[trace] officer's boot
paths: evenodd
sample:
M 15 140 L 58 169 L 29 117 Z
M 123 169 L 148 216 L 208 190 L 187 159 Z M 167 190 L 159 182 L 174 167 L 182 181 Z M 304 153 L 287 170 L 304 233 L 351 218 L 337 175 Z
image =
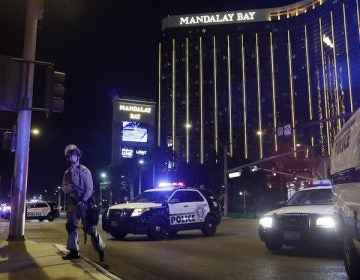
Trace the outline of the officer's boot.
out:
M 100 262 L 104 262 L 107 258 L 106 254 L 104 250 L 100 250 L 98 251 L 99 257 Z
M 105 251 L 105 246 L 99 234 L 95 228 L 93 226 L 92 228 L 87 230 L 88 233 L 89 231 L 91 235 L 91 239 L 93 247 L 98 253 L 100 262 L 104 262 L 105 261 L 107 257 Z
M 79 254 L 77 250 L 70 250 L 70 252 L 66 255 L 62 257 L 63 260 L 67 260 L 78 259 L 80 258 Z

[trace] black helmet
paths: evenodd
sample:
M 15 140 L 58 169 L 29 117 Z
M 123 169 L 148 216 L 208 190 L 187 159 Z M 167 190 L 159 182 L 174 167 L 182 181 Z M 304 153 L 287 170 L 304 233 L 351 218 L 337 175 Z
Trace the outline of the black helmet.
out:
M 64 153 L 65 157 L 69 157 L 71 154 L 75 154 L 79 156 L 80 158 L 81 156 L 81 151 L 76 145 L 72 144 L 65 146 L 65 148 Z

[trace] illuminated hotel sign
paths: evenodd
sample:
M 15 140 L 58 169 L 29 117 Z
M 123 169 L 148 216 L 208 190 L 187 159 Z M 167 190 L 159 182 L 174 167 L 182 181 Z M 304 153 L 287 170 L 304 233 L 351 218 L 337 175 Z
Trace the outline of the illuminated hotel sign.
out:
M 142 113 L 151 113 L 151 107 L 138 106 L 132 105 L 128 105 L 120 104 L 119 109 L 121 111 L 137 112 Z
M 119 111 L 122 111 L 129 112 L 129 119 L 134 120 L 140 120 L 141 118 L 141 114 L 151 114 L 152 110 L 152 107 L 146 106 L 128 105 L 124 104 L 120 104 L 119 107 Z
M 148 152 L 147 150 L 141 149 L 137 149 L 125 147 L 122 147 L 121 150 L 121 156 L 124 158 L 134 158 L 134 153 L 137 156 L 146 156 Z
M 270 15 L 271 9 L 258 9 L 258 10 L 226 12 L 217 13 L 197 14 L 188 15 L 172 16 L 163 19 L 162 24 L 162 29 L 181 27 L 201 26 L 208 25 L 228 24 L 241 23 L 263 21 L 268 21 Z
M 252 21 L 254 20 L 254 16 L 256 12 L 244 12 L 246 13 L 238 12 L 240 13 L 212 14 L 208 15 L 192 16 L 180 17 L 180 25 L 193 25 L 211 23 L 222 23 L 226 22 L 243 21 Z
M 117 98 L 113 100 L 113 113 L 112 136 L 112 165 L 117 165 L 122 164 L 124 159 L 128 160 L 131 159 L 135 160 L 139 158 L 147 158 L 151 157 L 154 151 L 155 143 L 155 123 L 156 103 L 151 101 L 139 100 L 133 99 Z

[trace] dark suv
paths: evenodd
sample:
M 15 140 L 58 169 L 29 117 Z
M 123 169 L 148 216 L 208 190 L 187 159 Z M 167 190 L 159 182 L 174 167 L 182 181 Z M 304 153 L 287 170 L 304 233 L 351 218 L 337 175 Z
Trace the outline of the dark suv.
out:
M 150 239 L 157 240 L 161 240 L 168 236 L 174 236 L 178 231 L 198 229 L 206 236 L 213 236 L 216 232 L 217 227 L 221 221 L 220 204 L 210 191 L 205 189 L 183 188 L 156 188 L 145 191 L 129 203 L 113 205 L 106 210 L 103 215 L 102 226 L 105 231 L 110 233 L 114 238 L 119 239 L 124 238 L 128 233 L 137 234 L 147 234 Z

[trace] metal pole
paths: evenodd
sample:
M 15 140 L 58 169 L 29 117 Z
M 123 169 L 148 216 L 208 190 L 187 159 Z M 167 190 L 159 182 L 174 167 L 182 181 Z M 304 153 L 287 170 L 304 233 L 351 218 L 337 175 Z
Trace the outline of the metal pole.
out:
M 26 105 L 26 109 L 21 109 L 18 113 L 18 129 L 15 158 L 14 171 L 14 182 L 11 206 L 12 211 L 11 215 L 8 240 L 25 240 L 24 232 L 25 222 L 25 203 L 27 187 L 29 150 L 32 100 L 33 90 L 34 66 L 33 64 L 25 64 L 27 70 L 23 78 L 22 93 Z M 27 0 L 27 8 L 25 32 L 23 55 L 24 60 L 35 60 L 36 41 L 37 33 L 37 21 L 42 18 L 43 6 L 43 0 Z
M 63 204 L 62 211 L 64 211 L 64 213 L 67 209 L 66 208 L 66 204 L 67 198 L 66 193 L 63 193 Z
M 140 166 L 139 171 L 139 183 L 138 194 L 141 194 L 142 188 L 142 171 Z
M 225 144 L 223 147 L 224 156 L 223 163 L 224 168 L 223 173 L 224 179 L 223 177 L 224 183 L 224 217 L 227 217 L 228 215 L 228 191 L 227 166 L 227 145 L 225 142 Z
M 62 193 L 61 189 L 58 189 L 58 207 L 61 208 L 61 191 Z
M 112 195 L 112 191 L 111 187 L 108 187 L 108 207 L 109 207 L 113 204 L 112 199 L 113 201 Z
M 323 159 L 321 156 L 320 159 L 322 161 L 324 170 L 323 179 L 328 179 L 328 175 L 327 171 L 328 165 L 328 159 L 330 158 L 326 157 Z
M 244 214 L 246 214 L 246 192 L 244 189 L 244 201 L 243 206 L 244 210 Z
M 155 168 L 155 164 L 153 164 L 153 167 L 152 174 L 153 172 L 152 177 L 152 187 L 155 187 L 155 175 L 156 177 L 155 172 L 156 174 Z
M 100 205 L 100 213 L 102 213 L 102 207 L 103 209 L 102 204 L 102 183 L 100 183 L 100 187 L 99 190 L 100 188 L 99 192 L 100 198 L 99 197 L 100 203 L 99 201 Z

